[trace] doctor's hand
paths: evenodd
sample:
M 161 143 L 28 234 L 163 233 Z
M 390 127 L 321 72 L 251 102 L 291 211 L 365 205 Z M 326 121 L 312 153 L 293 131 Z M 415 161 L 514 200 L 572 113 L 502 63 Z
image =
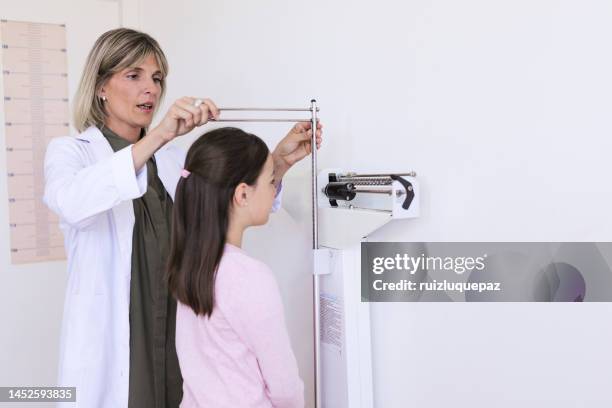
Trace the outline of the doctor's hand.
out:
M 198 126 L 206 124 L 209 120 L 219 118 L 219 109 L 211 99 L 198 99 L 190 97 L 184 97 L 175 101 L 166 114 L 158 126 L 150 132 L 159 135 L 162 139 L 166 143 L 179 136 L 186 134 Z
M 311 153 L 312 149 L 311 143 L 312 135 L 311 122 L 297 122 L 289 132 L 278 144 L 272 153 L 274 164 L 275 178 L 279 181 L 290 167 Z M 317 121 L 316 138 L 317 149 L 320 148 L 322 141 L 322 124 Z
M 174 102 L 158 126 L 150 131 L 133 146 L 132 151 L 132 155 L 135 171 L 138 172 L 155 153 L 161 147 L 175 138 L 182 135 L 186 134 L 197 126 L 201 126 L 210 120 L 219 116 L 219 110 L 215 104 L 209 99 L 199 99 L 188 97 L 184 97 Z

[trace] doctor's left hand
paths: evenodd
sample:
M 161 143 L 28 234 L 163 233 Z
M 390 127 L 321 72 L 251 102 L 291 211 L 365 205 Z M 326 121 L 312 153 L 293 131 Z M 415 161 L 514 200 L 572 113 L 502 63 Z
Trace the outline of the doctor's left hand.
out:
M 278 144 L 272 154 L 274 161 L 274 166 L 275 176 L 279 181 L 287 170 L 296 163 L 311 153 L 312 149 L 311 143 L 312 135 L 311 122 L 297 122 L 289 132 Z M 322 141 L 322 124 L 317 121 L 316 138 L 317 149 L 320 148 Z

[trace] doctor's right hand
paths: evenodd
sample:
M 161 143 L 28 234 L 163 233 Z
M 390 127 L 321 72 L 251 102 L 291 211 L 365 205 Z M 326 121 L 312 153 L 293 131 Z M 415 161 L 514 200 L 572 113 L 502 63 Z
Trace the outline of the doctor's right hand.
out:
M 190 97 L 182 97 L 174 102 L 160 123 L 151 133 L 157 133 L 166 143 L 174 139 L 175 137 L 183 135 L 193 130 L 197 126 L 205 125 L 209 120 L 219 118 L 219 109 L 211 99 L 198 99 Z
M 215 104 L 209 99 L 199 99 L 188 97 L 183 97 L 178 100 L 171 106 L 159 125 L 150 131 L 133 146 L 132 153 L 134 167 L 137 173 L 155 153 L 161 147 L 175 138 L 185 134 L 193 130 L 196 126 L 200 126 L 206 123 L 211 119 L 217 119 L 219 116 L 219 110 Z

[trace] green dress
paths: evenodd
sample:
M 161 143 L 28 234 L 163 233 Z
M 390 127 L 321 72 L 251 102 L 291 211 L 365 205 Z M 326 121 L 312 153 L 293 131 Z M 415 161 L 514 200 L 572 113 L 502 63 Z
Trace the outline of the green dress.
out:
M 128 408 L 177 408 L 182 398 L 182 381 L 175 345 L 176 313 L 176 300 L 170 295 L 164 275 L 169 252 L 172 201 L 158 176 L 155 158 L 147 160 L 148 189 L 142 197 L 133 200 L 135 220 L 133 233 L 129 320 L 130 320 L 130 364 Z M 120 137 L 107 127 L 101 130 L 115 152 L 129 146 L 130 142 Z

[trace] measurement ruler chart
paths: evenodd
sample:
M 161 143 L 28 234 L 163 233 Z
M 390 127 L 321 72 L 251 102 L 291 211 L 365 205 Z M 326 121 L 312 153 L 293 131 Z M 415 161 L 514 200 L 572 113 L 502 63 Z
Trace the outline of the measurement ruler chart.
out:
M 11 262 L 18 264 L 65 259 L 62 235 L 58 225 L 58 217 L 43 204 L 44 182 L 43 163 L 47 145 L 53 137 L 69 135 L 68 83 L 67 78 L 66 25 L 0 20 L 0 33 L 4 115 L 4 128 L 3 137 L 6 150 Z

